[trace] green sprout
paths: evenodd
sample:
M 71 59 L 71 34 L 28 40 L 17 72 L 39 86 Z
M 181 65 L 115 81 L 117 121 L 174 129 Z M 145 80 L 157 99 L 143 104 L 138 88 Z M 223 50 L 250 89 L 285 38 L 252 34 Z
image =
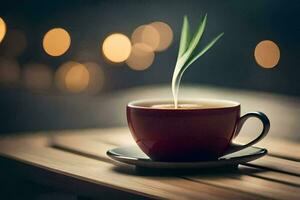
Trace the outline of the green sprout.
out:
M 221 33 L 205 46 L 201 51 L 196 53 L 195 50 L 196 47 L 200 41 L 204 32 L 207 20 L 207 14 L 206 14 L 202 21 L 201 21 L 197 30 L 192 39 L 190 36 L 190 28 L 188 18 L 187 16 L 184 16 L 182 29 L 178 55 L 177 60 L 172 79 L 172 92 L 174 100 L 175 108 L 179 107 L 178 106 L 178 92 L 181 79 L 186 69 L 199 58 L 205 53 L 222 37 L 224 33 Z

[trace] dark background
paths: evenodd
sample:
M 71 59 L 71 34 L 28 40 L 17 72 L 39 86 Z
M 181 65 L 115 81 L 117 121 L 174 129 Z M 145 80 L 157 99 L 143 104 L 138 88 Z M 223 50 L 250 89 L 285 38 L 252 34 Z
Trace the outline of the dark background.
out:
M 197 25 L 201 16 L 208 12 L 208 24 L 202 43 L 206 43 L 221 32 L 225 32 L 224 37 L 206 54 L 187 71 L 183 78 L 183 83 L 210 85 L 216 87 L 235 88 L 269 92 L 293 96 L 300 96 L 300 60 L 300 22 L 300 1 L 283 1 L 264 0 L 242 1 L 235 0 L 225 1 L 194 1 L 190 0 L 162 1 L 137 0 L 83 1 L 75 0 L 71 1 L 30 1 L 2 1 L 0 7 L 0 16 L 4 19 L 9 29 L 18 29 L 24 31 L 27 39 L 27 46 L 25 50 L 17 59 L 21 67 L 30 62 L 38 62 L 47 64 L 54 70 L 63 62 L 70 60 L 75 60 L 80 62 L 91 61 L 97 62 L 104 69 L 106 80 L 104 88 L 97 95 L 90 97 L 84 97 L 80 95 L 66 95 L 55 89 L 42 93 L 32 93 L 21 86 L 13 87 L 1 86 L 0 93 L 0 133 L 8 132 L 68 128 L 97 127 L 116 125 L 124 125 L 120 123 L 106 122 L 100 120 L 89 123 L 82 122 L 80 118 L 86 112 L 97 108 L 101 114 L 101 106 L 109 95 L 117 91 L 124 91 L 128 88 L 156 84 L 171 84 L 171 78 L 176 59 L 183 15 L 187 14 L 193 27 Z M 124 64 L 116 66 L 106 62 L 100 50 L 104 38 L 112 32 L 121 32 L 130 37 L 134 29 L 139 26 L 154 21 L 162 21 L 170 25 L 174 33 L 174 42 L 165 52 L 157 53 L 153 65 L 145 71 L 133 71 Z M 62 27 L 70 32 L 72 39 L 71 47 L 67 53 L 60 57 L 49 57 L 43 50 L 41 41 L 45 32 L 54 27 Z M 261 41 L 266 39 L 273 40 L 281 49 L 281 58 L 277 67 L 273 69 L 263 69 L 256 64 L 253 54 L 255 46 Z M 0 56 L 4 55 L 5 47 L 0 43 Z M 91 107 L 90 101 L 97 101 L 99 107 Z M 105 116 L 95 115 L 89 117 L 105 118 Z M 74 119 L 65 119 L 66 113 Z M 81 55 L 82 50 L 90 53 Z

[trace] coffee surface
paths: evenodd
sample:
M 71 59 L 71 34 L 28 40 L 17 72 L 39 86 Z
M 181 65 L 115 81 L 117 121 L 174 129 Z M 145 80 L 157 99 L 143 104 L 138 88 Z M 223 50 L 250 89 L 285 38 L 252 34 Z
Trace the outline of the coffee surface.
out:
M 207 104 L 195 103 L 180 103 L 182 104 L 178 104 L 178 108 L 176 109 L 181 109 L 185 110 L 190 109 L 198 109 L 215 108 L 220 108 L 225 106 L 221 104 L 213 104 L 205 103 Z M 175 105 L 173 104 L 155 104 L 150 106 L 151 108 L 166 109 L 175 109 Z
M 177 109 L 182 110 L 203 109 L 226 108 L 231 107 L 235 107 L 240 105 L 239 103 L 232 101 L 223 100 L 209 99 L 201 99 L 199 100 L 181 100 L 178 105 Z M 134 102 L 128 104 L 129 107 L 139 107 L 144 108 L 163 109 L 174 110 L 176 109 L 173 101 L 171 100 L 143 100 Z

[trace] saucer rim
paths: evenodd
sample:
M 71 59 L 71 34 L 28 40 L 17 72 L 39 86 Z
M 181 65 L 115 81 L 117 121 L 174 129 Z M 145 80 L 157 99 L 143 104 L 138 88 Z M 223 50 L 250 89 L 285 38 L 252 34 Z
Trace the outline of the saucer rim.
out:
M 141 158 L 137 158 L 125 156 L 114 153 L 112 152 L 117 149 L 130 148 L 140 148 L 136 146 L 125 146 L 123 147 L 118 147 L 111 149 L 106 152 L 107 156 L 114 160 L 131 165 L 135 165 L 136 167 L 157 168 L 203 168 L 207 167 L 226 166 L 232 165 L 232 166 L 249 162 L 257 159 L 267 154 L 268 153 L 267 149 L 253 146 L 247 148 L 254 148 L 258 150 L 258 152 L 241 156 L 237 156 L 230 158 L 221 158 L 225 156 L 221 156 L 218 160 L 206 161 L 201 161 L 179 162 L 169 162 L 157 161 L 153 161 L 149 158 L 150 159 Z

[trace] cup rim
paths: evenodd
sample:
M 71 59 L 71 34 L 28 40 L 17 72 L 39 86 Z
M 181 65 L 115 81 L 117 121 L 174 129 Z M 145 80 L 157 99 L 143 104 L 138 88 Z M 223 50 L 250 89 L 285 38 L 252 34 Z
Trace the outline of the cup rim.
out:
M 239 102 L 235 101 L 222 99 L 206 98 L 194 98 L 184 99 L 180 99 L 179 102 L 188 102 L 195 103 L 204 102 L 223 103 L 225 104 L 225 106 L 219 107 L 214 107 L 208 108 L 210 107 L 202 108 L 194 108 L 184 109 L 164 108 L 158 108 L 140 105 L 138 104 L 163 103 L 169 103 L 167 102 L 173 103 L 173 99 L 169 99 L 161 98 L 162 99 L 155 98 L 157 99 L 144 99 L 136 100 L 132 101 L 127 104 L 127 107 L 132 108 L 144 109 L 155 110 L 175 110 L 179 111 L 190 110 L 209 110 L 222 109 L 239 107 L 241 105 Z

